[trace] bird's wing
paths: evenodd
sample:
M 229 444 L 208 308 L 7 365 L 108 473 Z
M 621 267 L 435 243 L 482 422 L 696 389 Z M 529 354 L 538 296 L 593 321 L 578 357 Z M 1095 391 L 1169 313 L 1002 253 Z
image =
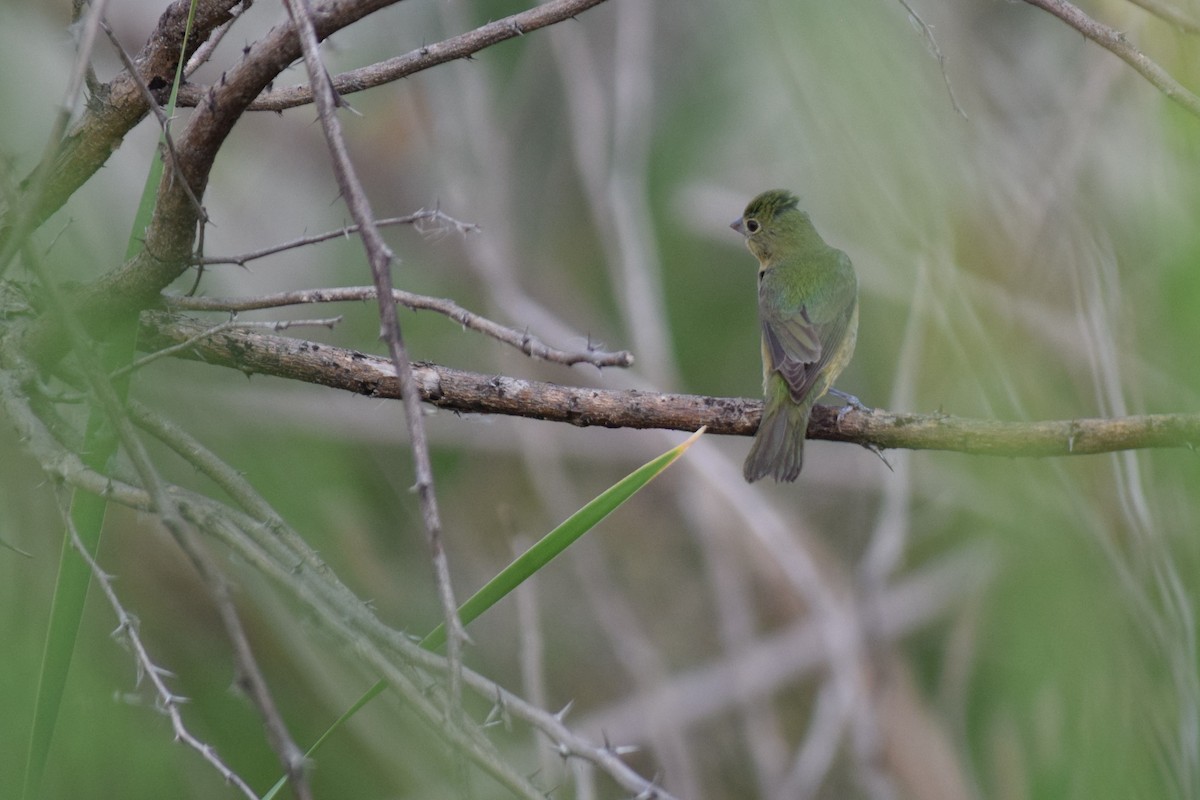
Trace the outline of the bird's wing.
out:
M 810 304 L 789 308 L 784 307 L 765 296 L 760 284 L 760 316 L 764 345 L 771 360 L 771 367 L 784 378 L 793 401 L 800 403 L 810 392 L 846 334 L 848 322 L 852 317 L 857 295 L 855 283 L 851 273 L 848 281 L 839 281 L 833 288 L 829 303 L 824 305 L 823 314 L 816 313 Z M 847 258 L 840 251 L 838 257 Z

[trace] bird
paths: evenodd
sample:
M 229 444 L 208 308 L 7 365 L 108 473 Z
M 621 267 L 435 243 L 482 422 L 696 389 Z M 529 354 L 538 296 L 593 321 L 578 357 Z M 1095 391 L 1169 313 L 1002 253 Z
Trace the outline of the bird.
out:
M 833 391 L 861 409 L 858 399 L 831 389 L 834 381 L 851 360 L 856 343 L 859 312 L 857 276 L 848 255 L 824 242 L 807 213 L 799 209 L 798 197 L 786 190 L 774 189 L 758 194 L 730 226 L 744 237 L 748 249 L 758 261 L 758 313 L 761 329 L 764 405 L 760 424 L 744 465 L 744 478 L 751 483 L 768 476 L 779 482 L 794 482 L 803 467 L 803 447 L 812 406 L 822 395 Z

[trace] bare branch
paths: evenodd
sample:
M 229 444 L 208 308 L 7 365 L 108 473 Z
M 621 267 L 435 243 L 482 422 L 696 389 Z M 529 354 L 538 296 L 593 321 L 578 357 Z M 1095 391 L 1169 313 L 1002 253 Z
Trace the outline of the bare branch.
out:
M 510 345 L 533 358 L 569 365 L 584 363 L 600 366 L 630 367 L 635 358 L 627 351 L 607 352 L 592 348 L 576 351 L 567 351 L 552 347 L 527 332 L 506 327 L 466 310 L 452 300 L 419 295 L 393 288 L 392 295 L 394 302 L 414 310 L 428 310 L 443 314 L 466 328 L 477 331 Z M 371 286 L 292 291 L 251 298 L 218 298 L 167 296 L 164 301 L 170 308 L 194 311 L 224 311 L 235 312 L 311 303 L 361 301 L 377 298 L 377 289 Z
M 1086 37 L 1118 56 L 1169 98 L 1194 115 L 1200 117 L 1200 98 L 1181 84 L 1161 67 L 1128 41 L 1124 33 L 1095 21 L 1078 8 L 1065 0 L 1024 0 L 1030 4 L 1036 6 L 1059 18 Z
M 948 415 L 849 411 L 838 423 L 839 408 L 816 406 L 808 432 L 809 438 L 856 443 L 886 449 L 899 448 L 1011 457 L 1042 457 L 1093 454 L 1144 448 L 1195 447 L 1200 444 L 1200 412 L 1027 422 L 1010 422 L 956 417 Z M 589 426 L 692 431 L 707 425 L 711 434 L 754 435 L 761 415 L 761 400 L 573 387 L 501 376 L 477 374 L 421 362 L 413 370 L 422 401 L 460 413 L 500 414 Z M 206 338 L 179 356 L 232 367 L 247 373 L 261 373 L 305 381 L 374 397 L 399 398 L 399 388 L 388 360 L 337 347 L 256 333 L 224 332 Z M 194 321 L 155 312 L 144 316 L 141 339 L 149 347 L 163 347 L 188 339 L 206 327 Z
M 359 231 L 377 292 L 381 330 L 380 337 L 387 345 L 394 374 L 397 378 L 413 454 L 417 491 L 447 633 L 447 653 L 451 664 L 447 718 L 456 721 L 461 714 L 461 685 L 462 645 L 466 634 L 459 616 L 442 539 L 442 528 L 420 402 L 411 364 L 402 336 L 397 307 L 390 301 L 394 290 L 391 274 L 393 255 L 383 240 L 374 221 L 375 217 L 349 155 L 336 111 L 344 102 L 334 91 L 327 71 L 318 52 L 318 41 L 308 0 L 283 0 L 297 31 L 320 122 L 324 131 L 336 182 Z
M 332 77 L 334 90 L 341 96 L 386 84 L 450 61 L 466 58 L 492 45 L 571 18 L 599 4 L 605 0 L 552 0 L 525 11 L 490 23 L 435 44 L 423 46 L 404 55 Z M 278 111 L 314 102 L 311 86 L 295 86 L 266 92 L 247 107 L 250 111 L 267 110 Z M 205 87 L 182 87 L 178 99 L 179 105 L 196 105 L 203 101 Z

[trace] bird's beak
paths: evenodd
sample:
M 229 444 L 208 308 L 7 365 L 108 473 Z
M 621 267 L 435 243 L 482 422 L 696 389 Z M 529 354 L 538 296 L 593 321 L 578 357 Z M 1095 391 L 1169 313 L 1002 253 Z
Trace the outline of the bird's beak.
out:
M 747 234 L 743 223 L 743 219 L 739 217 L 730 224 L 730 228 L 731 228 L 740 234 L 746 236 Z

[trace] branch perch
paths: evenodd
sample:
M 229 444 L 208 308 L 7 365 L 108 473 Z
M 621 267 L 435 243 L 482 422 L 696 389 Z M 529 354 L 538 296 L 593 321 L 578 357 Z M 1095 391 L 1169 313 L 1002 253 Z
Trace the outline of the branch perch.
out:
M 836 408 L 816 406 L 810 422 L 808 438 L 857 443 L 887 449 L 939 450 L 970 454 L 1015 457 L 1040 457 L 1093 454 L 1143 448 L 1196 447 L 1200 442 L 1200 412 L 1026 422 L 1012 422 L 964 418 L 947 415 L 849 411 L 838 425 Z M 574 387 L 502 376 L 473 373 L 424 362 L 413 362 L 414 378 L 423 402 L 459 413 L 500 414 L 586 426 L 693 431 L 706 424 L 711 434 L 754 435 L 761 416 L 762 402 L 749 399 Z M 301 380 L 372 397 L 399 398 L 399 386 L 389 359 L 350 350 L 296 339 L 243 331 L 221 331 L 199 341 L 177 356 L 256 373 Z M 183 342 L 210 328 L 201 322 L 159 312 L 144 315 L 140 342 L 157 350 Z

